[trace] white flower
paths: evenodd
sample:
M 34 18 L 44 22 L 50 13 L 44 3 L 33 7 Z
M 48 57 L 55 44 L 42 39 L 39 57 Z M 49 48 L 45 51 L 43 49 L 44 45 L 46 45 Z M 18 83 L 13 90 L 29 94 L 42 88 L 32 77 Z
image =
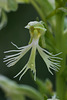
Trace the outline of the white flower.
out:
M 10 67 L 16 64 L 31 48 L 31 53 L 29 59 L 27 63 L 22 69 L 15 77 L 18 77 L 16 76 L 20 75 L 19 81 L 20 80 L 22 76 L 26 73 L 28 69 L 32 69 L 30 70 L 33 71 L 34 76 L 34 80 L 36 80 L 36 68 L 35 63 L 36 51 L 37 49 L 40 55 L 43 59 L 46 64 L 49 71 L 52 75 L 53 75 L 52 71 L 49 69 L 52 69 L 56 71 L 58 71 L 58 70 L 60 66 L 60 61 L 58 61 L 62 59 L 58 57 L 57 56 L 61 53 L 59 53 L 55 55 L 53 55 L 46 50 L 40 47 L 38 43 L 39 42 L 39 38 L 42 32 L 42 35 L 44 33 L 46 29 L 44 27 L 41 23 L 42 22 L 38 22 L 34 21 L 35 22 L 31 22 L 24 28 L 29 28 L 30 30 L 30 34 L 32 39 L 30 44 L 26 46 L 22 47 L 19 47 L 13 43 L 12 44 L 19 50 L 11 50 L 3 52 L 5 53 L 10 53 L 15 52 L 15 54 L 7 56 L 4 58 L 4 62 L 6 62 L 7 67 Z M 38 25 L 39 23 L 39 27 Z
M 60 100 L 58 99 L 46 99 L 49 100 Z
M 58 99 L 54 98 L 56 99 L 46 99 L 49 100 L 60 100 Z
M 52 99 L 46 99 L 49 100 L 60 100 L 56 98 L 56 94 L 55 93 L 53 97 L 52 95 Z

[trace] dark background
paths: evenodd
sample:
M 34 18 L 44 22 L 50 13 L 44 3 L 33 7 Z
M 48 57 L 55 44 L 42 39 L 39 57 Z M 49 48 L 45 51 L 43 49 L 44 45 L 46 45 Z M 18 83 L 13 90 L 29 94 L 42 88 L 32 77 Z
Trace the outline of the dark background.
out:
M 20 78 L 18 77 L 14 79 L 13 77 L 23 68 L 23 66 L 27 63 L 29 56 L 30 52 L 27 53 L 17 64 L 12 67 L 8 68 L 7 67 L 5 64 L 4 62 L 3 64 L 3 59 L 5 56 L 5 54 L 3 52 L 7 50 L 14 49 L 16 48 L 10 43 L 12 42 L 19 46 L 20 48 L 20 46 L 24 46 L 28 44 L 30 38 L 29 33 L 29 31 L 28 30 L 24 28 L 27 24 L 28 22 L 36 20 L 36 19 L 38 16 L 40 20 L 40 18 L 38 14 L 34 8 L 31 4 L 25 5 L 27 4 L 22 4 L 24 5 L 19 5 L 19 7 L 17 11 L 15 12 L 13 12 L 7 13 L 8 21 L 7 25 L 0 31 L 0 74 L 1 74 L 15 81 L 20 84 L 26 84 L 31 86 L 36 87 L 36 86 L 35 82 L 31 76 L 32 72 L 29 70 L 28 69 L 27 73 L 23 76 L 21 81 L 17 80 Z M 42 80 L 44 81 L 47 78 L 49 78 L 53 83 L 55 87 L 55 75 L 52 76 L 48 71 L 46 66 L 44 62 L 38 53 L 37 51 L 36 59 L 36 63 L 37 77 Z M 0 100 L 6 100 L 4 94 L 4 93 L 0 88 Z

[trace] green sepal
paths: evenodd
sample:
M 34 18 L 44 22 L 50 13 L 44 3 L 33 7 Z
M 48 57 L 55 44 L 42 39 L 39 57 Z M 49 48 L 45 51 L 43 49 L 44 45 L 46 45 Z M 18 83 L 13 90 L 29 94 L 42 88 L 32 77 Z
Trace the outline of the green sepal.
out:
M 39 45 L 43 48 L 47 47 L 46 46 L 45 37 L 46 36 L 42 35 L 39 40 Z
M 4 26 L 5 28 L 5 26 L 7 23 L 7 18 L 6 13 L 2 10 L 0 13 L 1 16 L 0 17 L 1 20 L 0 25 L 0 31 Z
M 0 0 L 0 8 L 6 11 L 8 11 L 8 6 L 7 8 L 8 2 L 7 0 Z
M 55 53 L 56 51 L 56 46 L 55 48 L 56 44 L 55 37 L 51 32 L 46 31 L 46 33 L 40 37 L 39 41 L 39 45 L 44 48 L 48 49 L 50 51 Z
M 18 7 L 18 5 L 16 1 L 17 0 L 8 0 L 8 7 L 9 11 L 16 11 Z
M 16 11 L 18 7 L 18 5 L 16 1 L 17 0 L 0 0 L 0 8 L 8 12 L 11 11 Z

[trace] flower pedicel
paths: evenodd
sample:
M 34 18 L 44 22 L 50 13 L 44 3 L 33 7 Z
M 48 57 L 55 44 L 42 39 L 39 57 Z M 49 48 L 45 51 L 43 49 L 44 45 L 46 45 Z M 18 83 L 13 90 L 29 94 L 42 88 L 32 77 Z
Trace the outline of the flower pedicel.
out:
M 46 30 L 44 27 L 43 22 L 42 21 L 38 22 L 39 21 L 32 21 L 34 22 L 29 22 L 27 26 L 25 28 L 29 29 L 30 35 L 30 42 L 27 46 L 19 47 L 13 43 L 12 44 L 18 49 L 16 50 L 11 50 L 3 52 L 5 53 L 12 53 L 13 52 L 14 53 L 15 51 L 15 54 L 7 56 L 4 58 L 4 62 L 6 62 L 7 67 L 10 67 L 16 64 L 31 48 L 31 53 L 29 59 L 27 63 L 22 69 L 15 77 L 18 77 L 16 76 L 20 75 L 19 81 L 21 79 L 23 75 L 27 72 L 28 69 L 32 69 L 30 70 L 33 71 L 34 76 L 34 80 L 36 80 L 36 70 L 35 59 L 36 55 L 36 51 L 37 49 L 39 53 L 42 58 L 46 64 L 49 72 L 53 75 L 53 74 L 50 69 L 52 69 L 56 71 L 58 71 L 58 70 L 60 66 L 60 61 L 58 61 L 62 59 L 58 57 L 57 56 L 62 53 L 60 53 L 53 55 L 51 54 L 53 53 L 50 53 L 46 50 L 40 47 L 39 44 L 39 40 L 40 36 L 45 34 Z

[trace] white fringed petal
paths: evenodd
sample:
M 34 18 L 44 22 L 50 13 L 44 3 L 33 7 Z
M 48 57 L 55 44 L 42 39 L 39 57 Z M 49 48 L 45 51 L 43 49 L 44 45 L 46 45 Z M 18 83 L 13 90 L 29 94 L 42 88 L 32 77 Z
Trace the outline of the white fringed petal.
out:
M 20 52 L 12 55 L 7 56 L 4 58 L 4 62 L 6 62 L 7 67 L 10 67 L 16 64 L 27 52 L 31 49 L 32 45 L 32 44 L 29 45 L 24 48 L 25 49 L 19 50 L 11 50 L 3 52 L 5 53 L 9 53 Z
M 56 57 L 56 54 L 55 56 L 50 53 L 46 50 L 42 49 L 38 44 L 37 48 L 40 55 L 43 59 L 46 64 L 49 71 L 52 75 L 53 75 L 52 71 L 49 69 L 52 69 L 56 71 L 58 71 L 59 68 L 57 67 L 61 67 L 59 62 L 58 59 L 62 60 L 60 59 L 62 58 Z M 44 51 L 44 52 L 43 53 L 43 51 Z M 55 59 L 54 60 L 54 58 L 55 58 Z M 56 61 L 56 59 L 57 59 L 57 60 Z

